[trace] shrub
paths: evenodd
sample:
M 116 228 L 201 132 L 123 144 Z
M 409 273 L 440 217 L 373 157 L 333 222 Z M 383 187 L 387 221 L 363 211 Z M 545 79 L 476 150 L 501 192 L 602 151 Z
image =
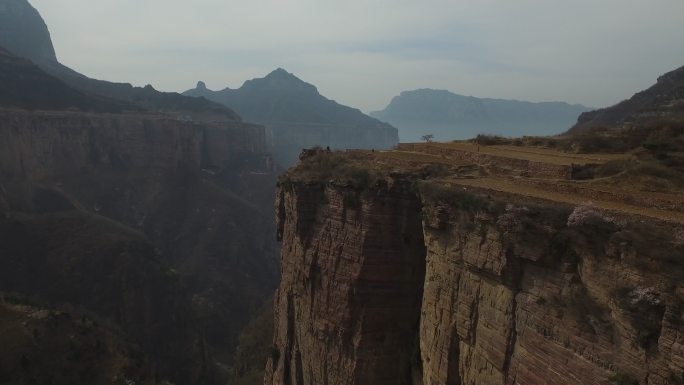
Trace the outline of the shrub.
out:
M 472 212 L 488 211 L 492 202 L 474 193 L 470 192 L 458 186 L 450 186 L 435 182 L 423 181 L 418 184 L 419 191 L 426 198 L 436 201 L 446 203 L 450 206 L 463 210 L 474 211 Z
M 496 145 L 505 144 L 509 142 L 509 140 L 500 136 L 482 134 L 478 134 L 472 141 L 477 144 L 486 146 L 487 145 Z
M 667 179 L 677 179 L 681 177 L 677 172 L 657 162 L 641 162 L 630 170 L 630 174 L 637 175 L 644 175 L 658 178 Z
M 590 203 L 577 206 L 568 218 L 567 225 L 569 227 L 576 227 L 588 224 L 594 224 L 598 222 L 611 223 L 615 222 L 613 218 L 604 214 Z
M 613 294 L 619 307 L 627 311 L 630 317 L 630 322 L 636 333 L 637 341 L 641 347 L 647 350 L 657 345 L 661 332 L 662 322 L 665 312 L 665 306 L 662 305 L 658 294 L 653 288 L 632 288 L 620 287 L 615 290 Z
M 677 373 L 679 374 L 672 373 L 669 377 L 669 383 L 667 384 L 676 385 L 680 385 L 684 384 L 684 373 Z
M 594 179 L 598 165 L 594 164 L 586 164 L 582 165 L 572 165 L 572 174 L 571 179 L 576 180 L 585 180 Z
M 515 231 L 521 227 L 525 218 L 530 212 L 529 208 L 525 206 L 521 207 L 516 207 L 512 204 L 508 204 L 505 209 L 505 213 L 499 217 L 497 221 L 497 225 L 506 232 L 511 232 Z
M 595 170 L 595 177 L 601 178 L 613 176 L 621 173 L 629 169 L 634 166 L 635 162 L 628 160 L 613 160 L 598 166 Z
M 331 180 L 348 182 L 357 188 L 364 189 L 368 188 L 379 179 L 383 178 L 383 173 L 363 155 L 336 151 L 331 152 L 323 151 L 314 151 L 311 155 L 306 157 L 300 162 L 298 166 L 292 169 L 281 178 L 281 183 L 287 183 L 297 180 L 311 182 L 326 183 Z
M 618 385 L 639 385 L 639 381 L 637 380 L 632 376 L 628 374 L 621 372 L 616 372 L 616 373 L 610 376 L 609 379 L 613 384 Z
M 631 291 L 628 295 L 630 304 L 633 306 L 638 306 L 643 304 L 647 306 L 660 305 L 660 299 L 658 294 L 653 287 L 649 288 L 637 288 Z
M 616 131 L 604 130 L 600 130 L 574 136 L 571 141 L 566 144 L 566 149 L 570 149 L 580 153 L 621 153 L 626 152 L 635 147 L 636 145 L 629 142 L 624 136 L 616 135 Z
M 451 173 L 450 169 L 447 165 L 443 164 L 435 163 L 431 163 L 422 168 L 421 173 L 424 179 L 431 178 L 438 178 L 447 176 Z

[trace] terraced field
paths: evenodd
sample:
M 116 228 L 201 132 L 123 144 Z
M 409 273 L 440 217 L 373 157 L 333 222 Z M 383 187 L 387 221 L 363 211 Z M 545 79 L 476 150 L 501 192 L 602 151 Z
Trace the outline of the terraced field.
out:
M 602 209 L 684 224 L 684 194 L 676 192 L 654 192 L 640 190 L 638 186 L 608 180 L 572 180 L 573 170 L 579 166 L 598 165 L 611 161 L 633 159 L 633 154 L 571 154 L 542 148 L 507 146 L 479 146 L 472 143 L 459 142 L 455 143 L 423 143 L 401 144 L 397 150 L 371 153 L 374 161 L 413 169 L 432 164 L 447 166 L 453 172 L 443 177 L 443 182 L 468 188 L 475 188 L 576 205 L 590 203 Z M 469 167 L 471 171 L 465 175 L 458 172 Z M 478 172 L 472 172 L 473 167 Z
M 559 192 L 549 189 L 544 189 L 537 187 L 532 184 L 519 181 L 496 178 L 479 178 L 475 179 L 453 179 L 449 181 L 453 184 L 516 194 L 534 198 L 576 205 L 591 203 L 594 206 L 602 209 L 653 218 L 671 222 L 684 223 L 684 212 L 672 210 L 662 209 L 650 206 L 643 206 L 628 204 L 618 200 L 596 199 L 591 199 L 586 196 Z
M 461 153 L 472 153 L 519 160 L 544 163 L 555 165 L 582 165 L 592 163 L 603 163 L 613 160 L 618 160 L 629 159 L 632 155 L 624 154 L 571 154 L 553 150 L 533 147 L 511 146 L 504 145 L 488 146 L 479 145 L 469 142 L 460 142 L 440 143 L 435 142 L 431 143 L 414 143 L 400 144 L 399 150 L 429 153 L 441 153 L 447 155 L 452 151 L 455 155 Z

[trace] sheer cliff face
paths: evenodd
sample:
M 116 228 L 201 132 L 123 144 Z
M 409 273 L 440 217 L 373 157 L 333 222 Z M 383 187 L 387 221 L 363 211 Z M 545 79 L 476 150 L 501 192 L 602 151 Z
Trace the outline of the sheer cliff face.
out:
M 361 192 L 339 185 L 300 182 L 280 186 L 278 206 L 279 230 L 283 241 L 282 281 L 276 300 L 276 337 L 264 384 L 422 384 L 429 385 L 632 384 L 681 384 L 684 365 L 684 298 L 681 226 L 597 212 L 503 194 L 493 195 L 477 190 L 458 189 L 437 192 L 428 183 L 419 189 L 394 177 L 386 177 L 385 182 Z
M 302 186 L 283 187 L 278 198 L 279 235 L 284 241 L 281 285 L 276 297 L 275 344 L 269 364 L 266 384 L 409 384 L 412 373 L 411 359 L 417 357 L 417 331 L 425 253 L 420 226 L 418 202 L 405 183 L 398 182 L 383 187 L 376 196 L 363 198 L 355 190 L 342 188 L 321 189 Z
M 0 108 L 0 205 L 2 234 L 11 238 L 0 243 L 0 292 L 15 292 L 52 303 L 81 307 L 124 330 L 125 338 L 140 346 L 157 378 L 185 384 L 226 383 L 215 368 L 216 360 L 227 366 L 240 331 L 272 293 L 276 280 L 275 246 L 266 240 L 274 239 L 272 217 L 262 202 L 275 181 L 267 166 L 263 127 L 240 123 L 192 123 L 154 114 L 95 114 L 67 111 L 33 112 Z M 136 242 L 115 242 L 122 237 Z M 39 354 L 29 343 L 25 349 Z M 21 358 L 7 353 L 9 361 Z M 146 383 L 141 376 L 133 378 L 139 383 Z M 0 377 L 9 373 L 0 367 Z
M 55 179 L 81 172 L 84 166 L 100 166 L 131 170 L 154 169 L 160 171 L 156 176 L 163 176 L 163 172 L 171 173 L 183 168 L 198 171 L 202 168 L 225 167 L 232 161 L 251 155 L 265 155 L 265 144 L 263 127 L 237 123 L 206 124 L 183 122 L 160 115 L 126 114 L 103 115 L 67 112 L 38 112 L 34 113 L 18 110 L 0 110 L 0 118 L 3 123 L 0 129 L 2 151 L 0 151 L 0 170 L 4 175 L 39 180 L 47 178 Z
M 682 249 L 656 224 L 647 225 L 622 218 L 619 224 L 598 219 L 567 227 L 568 212 L 564 208 L 542 207 L 522 202 L 501 211 L 483 210 L 469 212 L 429 200 L 425 202 L 426 218 L 442 217 L 425 223 L 424 232 L 428 253 L 420 332 L 425 384 L 612 384 L 617 375 L 644 384 L 671 384 L 684 366 L 684 335 L 682 331 L 682 287 L 671 265 L 676 259 L 650 251 L 644 243 L 663 237 L 664 254 L 677 253 Z

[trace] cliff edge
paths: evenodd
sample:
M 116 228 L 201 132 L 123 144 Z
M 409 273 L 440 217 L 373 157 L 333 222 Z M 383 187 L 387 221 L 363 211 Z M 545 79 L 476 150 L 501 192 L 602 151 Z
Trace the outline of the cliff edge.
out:
M 441 148 L 427 144 L 403 151 L 338 153 L 319 150 L 304 154 L 302 162 L 281 179 L 277 202 L 278 235 L 282 241 L 282 281 L 275 300 L 275 340 L 264 383 L 268 385 L 349 384 L 499 385 L 570 384 L 682 384 L 684 365 L 684 262 L 684 217 L 680 211 L 668 212 L 648 203 L 627 202 L 618 195 L 599 195 L 599 189 L 571 195 L 556 186 L 585 185 L 569 174 L 550 172 L 581 163 L 581 159 L 548 151 L 526 153 L 504 148 Z M 547 164 L 549 172 L 532 182 L 520 176 Z M 585 162 L 607 162 L 600 154 Z M 512 160 L 506 169 L 496 157 Z M 670 196 L 681 203 L 680 194 Z

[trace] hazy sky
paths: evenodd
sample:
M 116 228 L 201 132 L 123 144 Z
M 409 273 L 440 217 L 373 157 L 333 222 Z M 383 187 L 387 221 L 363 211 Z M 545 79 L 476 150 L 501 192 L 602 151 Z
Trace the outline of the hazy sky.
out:
M 324 96 L 367 111 L 384 108 L 391 98 L 403 90 L 422 88 L 440 88 L 467 95 L 538 101 L 565 101 L 599 107 L 613 104 L 654 83 L 658 75 L 684 65 L 684 0 L 297 0 L 30 0 L 47 21 L 60 61 L 89 76 L 139 85 L 151 84 L 159 90 L 182 91 L 193 87 L 198 80 L 204 80 L 210 89 L 237 88 L 248 78 L 262 77 L 278 66 L 317 86 Z

